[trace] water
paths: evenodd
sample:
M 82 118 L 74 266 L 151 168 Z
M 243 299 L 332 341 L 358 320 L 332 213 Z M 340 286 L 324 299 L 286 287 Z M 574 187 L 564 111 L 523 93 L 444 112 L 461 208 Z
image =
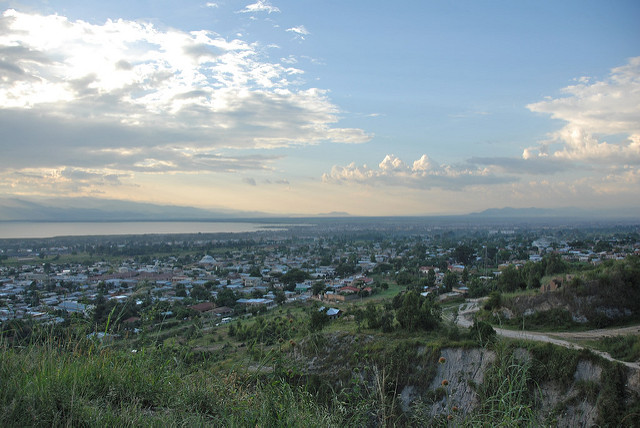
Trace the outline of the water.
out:
M 62 236 L 116 235 L 167 234 L 225 233 L 243 233 L 286 228 L 286 225 L 280 225 L 260 223 L 234 222 L 148 222 L 143 222 L 0 222 L 0 239 L 41 238 L 46 238 Z

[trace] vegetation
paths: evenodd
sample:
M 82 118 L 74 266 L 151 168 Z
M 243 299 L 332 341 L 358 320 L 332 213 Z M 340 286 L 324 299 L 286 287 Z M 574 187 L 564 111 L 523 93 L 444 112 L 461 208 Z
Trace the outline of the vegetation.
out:
M 515 328 L 523 328 L 542 331 L 582 330 L 590 328 L 601 328 L 620 325 L 640 321 L 640 256 L 630 256 L 623 260 L 611 260 L 597 266 L 574 273 L 570 282 L 565 279 L 564 285 L 556 291 L 544 293 L 512 293 L 508 295 L 492 292 L 489 299 L 484 306 L 484 320 Z M 508 308 L 514 314 L 506 318 L 499 312 L 500 307 Z
M 68 243 L 69 255 L 38 254 L 38 264 L 31 268 L 16 262 L 22 243 L 11 243 L 12 261 L 2 260 L 3 275 L 15 279 L 56 275 L 60 283 L 24 283 L 24 302 L 34 307 L 52 294 L 75 293 L 80 303 L 94 306 L 86 315 L 50 309 L 48 325 L 29 317 L 2 322 L 0 334 L 0 426 L 337 426 L 341 427 L 416 426 L 568 426 L 565 411 L 585 402 L 596 408 L 599 426 L 633 426 L 640 411 L 638 396 L 626 385 L 628 374 L 623 366 L 605 361 L 586 351 L 575 351 L 551 345 L 501 340 L 490 323 L 495 320 L 514 327 L 540 330 L 604 325 L 627 321 L 640 312 L 640 257 L 594 265 L 563 258 L 550 249 L 561 245 L 553 242 L 546 249 L 534 247 L 535 235 L 524 231 L 516 236 L 435 228 L 428 236 L 397 230 L 393 235 L 363 230 L 330 236 L 266 239 L 230 238 L 226 242 L 198 237 L 196 241 L 174 239 L 169 246 L 159 238 L 79 238 L 77 243 Z M 116 271 L 105 259 L 132 266 L 138 263 L 156 265 L 190 280 L 174 283 L 166 293 L 152 280 L 118 286 L 106 279 L 85 294 L 83 281 L 73 281 L 63 272 L 81 268 L 59 263 L 78 263 L 106 278 Z M 347 301 L 292 302 L 288 291 L 304 280 L 314 296 L 330 290 L 339 295 L 336 284 L 355 272 L 364 275 L 350 283 L 361 290 Z M 454 324 L 458 308 L 465 298 L 442 293 L 467 286 L 470 296 L 489 296 L 471 328 L 463 329 Z M 607 338 L 592 344 L 621 360 L 637 361 L 640 356 L 638 336 Z M 606 251 L 628 243 L 622 236 L 605 240 L 587 233 L 557 230 L 558 241 Z M 236 309 L 232 319 L 199 312 L 192 305 L 207 302 Z M 277 308 L 247 307 L 237 302 L 240 297 L 265 297 L 278 302 Z M 539 293 L 539 285 L 564 274 L 574 275 L 557 292 Z M 576 371 L 586 362 L 597 365 L 603 376 L 576 380 Z M 459 352 L 482 361 L 484 371 L 466 361 L 443 361 L 443 354 Z M 241 275 L 264 278 L 264 284 L 240 294 Z M 207 253 L 225 262 L 205 269 L 197 263 Z M 12 307 L 22 296 L 16 293 L 3 299 Z M 485 373 L 482 381 L 469 381 L 470 372 Z M 498 275 L 493 274 L 502 262 L 512 262 Z M 585 323 L 576 316 L 578 306 L 589 320 Z M 268 271 L 284 259 L 296 262 Z M 540 262 L 527 261 L 530 255 L 542 254 Z M 464 389 L 468 403 L 456 401 Z M 537 305 L 553 309 L 536 311 Z
M 622 336 L 616 336 L 606 337 L 600 340 L 591 343 L 592 346 L 608 353 L 614 358 L 623 361 L 631 362 L 640 361 L 640 336 L 634 335 L 624 335 Z

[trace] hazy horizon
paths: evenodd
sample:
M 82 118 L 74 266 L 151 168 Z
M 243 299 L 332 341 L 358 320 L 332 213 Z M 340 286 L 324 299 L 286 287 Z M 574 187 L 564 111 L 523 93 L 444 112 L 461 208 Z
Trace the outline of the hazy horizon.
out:
M 193 208 L 230 213 L 313 216 L 335 213 L 363 216 L 458 215 L 499 208 L 632 210 L 640 207 L 640 3 L 634 1 L 500 2 L 359 2 L 272 0 L 187 1 L 178 3 L 27 1 L 7 1 L 0 10 L 0 201 L 87 198 Z

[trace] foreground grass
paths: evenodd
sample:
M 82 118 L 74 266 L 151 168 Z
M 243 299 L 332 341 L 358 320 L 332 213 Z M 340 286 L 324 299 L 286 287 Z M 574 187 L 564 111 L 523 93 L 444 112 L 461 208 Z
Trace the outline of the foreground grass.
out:
M 52 342 L 15 348 L 2 344 L 0 352 L 0 426 L 246 426 L 340 426 L 340 421 L 325 408 L 318 406 L 303 389 L 290 385 L 274 376 L 267 382 L 260 382 L 256 377 L 230 372 L 212 372 L 206 362 L 190 365 L 181 355 L 170 355 L 161 350 L 151 349 L 135 353 L 99 347 L 89 342 L 58 344 Z

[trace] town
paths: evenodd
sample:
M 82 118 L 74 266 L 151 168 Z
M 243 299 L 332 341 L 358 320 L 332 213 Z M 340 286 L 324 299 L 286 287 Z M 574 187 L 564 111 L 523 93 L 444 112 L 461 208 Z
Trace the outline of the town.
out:
M 340 315 L 340 303 L 363 300 L 387 291 L 390 286 L 417 289 L 424 295 L 435 294 L 440 301 L 463 296 L 482 297 L 494 290 L 513 291 L 518 288 L 539 288 L 543 291 L 557 287 L 558 281 L 541 284 L 544 274 L 554 273 L 553 263 L 597 264 L 609 259 L 623 259 L 631 254 L 640 254 L 640 238 L 636 226 L 592 227 L 579 229 L 551 228 L 440 227 L 400 229 L 385 225 L 355 230 L 343 228 L 332 230 L 325 225 L 238 235 L 161 235 L 57 238 L 33 240 L 5 240 L 0 243 L 0 321 L 5 324 L 15 319 L 45 324 L 63 324 L 73 317 L 81 316 L 93 321 L 96 331 L 102 330 L 110 311 L 117 306 L 119 317 L 109 321 L 133 332 L 143 330 L 146 321 L 190 319 L 193 315 L 206 315 L 215 325 L 293 303 L 318 302 L 334 316 Z M 544 260 L 550 260 L 544 271 L 532 268 Z

